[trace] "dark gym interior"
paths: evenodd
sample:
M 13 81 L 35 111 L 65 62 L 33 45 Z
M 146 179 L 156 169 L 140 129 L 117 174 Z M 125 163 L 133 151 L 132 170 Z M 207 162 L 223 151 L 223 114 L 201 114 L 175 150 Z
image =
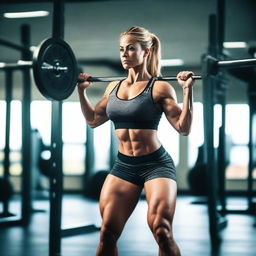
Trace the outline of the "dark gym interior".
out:
M 60 1 L 0 0 L 0 6 L 0 256 L 95 256 L 101 222 L 98 204 L 101 187 L 115 159 L 117 152 L 117 142 L 113 134 L 113 126 L 110 121 L 94 129 L 87 125 L 82 115 L 76 87 L 65 100 L 50 100 L 43 95 L 35 82 L 33 53 L 42 41 L 53 36 L 62 37 L 71 48 L 75 56 L 79 70 L 97 77 L 125 76 L 119 57 L 119 35 L 127 28 L 136 25 L 147 28 L 161 38 L 162 56 L 161 68 L 163 76 L 175 76 L 180 70 L 190 70 L 203 77 L 194 84 L 194 114 L 190 136 L 180 136 L 165 119 L 161 118 L 158 135 L 163 145 L 173 158 L 177 171 L 178 196 L 174 222 L 174 234 L 183 256 L 256 256 L 256 250 L 256 61 L 256 20 L 255 16 L 256 4 L 254 0 L 89 0 Z M 158 247 L 146 223 L 147 204 L 143 193 L 118 242 L 119 256 L 156 256 Z M 107 82 L 97 82 L 87 92 L 95 105 L 106 89 Z M 171 83 L 176 90 L 178 102 L 182 101 L 182 91 L 175 80 Z M 39 12 L 39 16 L 21 17 L 22 12 Z M 231 63 L 227 61 L 240 59 L 248 61 Z

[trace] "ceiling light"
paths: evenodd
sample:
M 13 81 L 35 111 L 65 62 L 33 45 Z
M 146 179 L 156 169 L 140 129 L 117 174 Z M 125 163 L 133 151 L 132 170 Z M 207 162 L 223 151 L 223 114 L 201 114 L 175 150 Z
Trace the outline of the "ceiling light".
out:
M 6 65 L 6 63 L 2 62 L 0 62 L 0 68 L 4 68 Z
M 245 42 L 224 42 L 223 44 L 224 48 L 245 48 L 247 47 L 247 43 Z
M 25 18 L 38 17 L 42 17 L 50 15 L 48 11 L 31 11 L 29 12 L 18 12 L 8 13 L 4 13 L 4 17 L 7 18 Z
M 184 61 L 181 59 L 162 59 L 161 61 L 160 59 L 160 64 L 162 67 L 173 66 L 180 66 L 184 65 Z

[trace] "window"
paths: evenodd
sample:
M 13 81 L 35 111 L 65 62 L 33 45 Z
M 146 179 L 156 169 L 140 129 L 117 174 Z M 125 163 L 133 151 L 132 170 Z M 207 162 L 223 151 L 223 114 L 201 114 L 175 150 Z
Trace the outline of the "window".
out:
M 95 160 L 95 169 L 96 171 L 103 170 L 109 170 L 110 166 L 109 167 L 110 147 L 111 139 L 110 141 L 111 133 L 111 122 L 109 121 L 94 129 L 94 140 Z
M 22 126 L 21 128 L 22 123 L 21 118 L 22 118 L 21 111 L 22 111 L 21 107 L 21 102 L 16 100 L 13 100 L 11 103 L 11 118 L 10 137 L 10 149 L 13 151 L 17 151 L 21 149 L 22 139 Z
M 228 136 L 230 140 L 231 144 L 229 155 L 229 165 L 226 171 L 226 177 L 230 179 L 243 179 L 247 178 L 247 174 L 248 172 L 247 168 L 249 155 L 248 149 L 249 135 L 249 106 L 246 104 L 226 104 L 226 136 Z M 204 136 L 203 111 L 203 107 L 202 103 L 194 103 L 194 114 L 191 133 L 189 136 L 189 166 L 193 167 L 197 158 L 198 151 L 198 147 L 204 143 Z M 221 105 L 214 105 L 214 148 L 218 147 L 219 143 L 219 129 L 221 125 Z
M 203 108 L 203 104 L 199 102 L 195 102 L 193 105 L 194 109 L 193 114 L 193 120 L 191 130 L 191 132 L 189 136 L 189 157 L 188 164 L 189 162 L 189 167 L 193 167 L 194 166 L 197 159 L 199 147 L 203 145 L 204 141 L 204 123 Z M 219 129 L 221 125 L 221 105 L 217 104 L 214 107 L 214 147 L 217 148 L 219 144 Z
M 179 162 L 179 135 L 177 131 L 172 127 L 164 115 L 163 115 L 160 121 L 159 126 L 158 132 L 158 136 L 163 146 L 166 150 L 171 156 L 172 157 L 175 164 L 177 166 Z
M 248 152 L 249 132 L 249 106 L 246 104 L 230 104 L 226 106 L 226 132 L 229 136 L 231 141 L 230 158 L 230 162 L 227 168 L 226 177 L 232 179 L 240 179 L 247 178 L 248 170 L 249 150 Z
M 22 141 L 22 137 L 21 120 L 22 116 L 21 115 L 21 102 L 19 101 L 15 100 L 11 102 L 11 117 L 10 138 L 10 151 L 11 149 L 10 158 L 11 163 L 10 166 L 10 174 L 13 175 L 20 175 L 22 171 L 21 164 L 21 153 L 20 153 Z
M 20 152 L 21 146 L 21 102 L 14 99 L 11 103 L 11 118 L 10 123 L 11 121 L 10 134 L 10 162 L 11 160 L 10 169 L 10 174 L 13 175 L 20 175 L 21 171 L 21 156 Z M 4 152 L 3 152 L 5 145 L 5 128 L 6 124 L 5 120 L 6 116 L 6 102 L 4 101 L 0 101 L 0 106 L 1 112 L 0 121 L 2 125 L 0 127 L 0 151 L 1 149 L 0 158 L 0 162 L 3 162 L 4 158 Z M 3 165 L 1 165 L 0 169 L 0 173 L 3 174 Z
M 195 166 L 194 165 L 197 159 L 198 152 L 198 148 L 204 143 L 204 132 L 203 113 L 203 104 L 199 102 L 195 102 L 193 105 L 193 119 L 192 123 L 191 132 L 189 136 L 189 143 L 188 158 L 189 156 L 188 163 L 189 167 Z
M 85 167 L 84 168 L 85 160 L 85 152 L 86 130 L 86 123 L 82 114 L 81 111 L 79 102 L 63 102 L 63 114 L 62 127 L 63 135 L 62 133 L 63 141 L 63 170 L 64 174 L 69 175 L 80 175 L 84 173 Z
M 75 102 L 65 102 L 63 105 L 63 166 L 64 174 L 83 174 L 84 170 L 85 147 L 84 145 L 86 137 L 86 125 L 83 116 L 82 116 L 79 103 Z M 21 162 L 21 153 L 22 137 L 21 110 L 22 105 L 20 101 L 15 100 L 11 102 L 11 117 L 10 140 L 10 147 L 11 151 L 10 158 L 11 162 L 10 171 L 10 175 L 20 175 L 22 171 Z M 38 129 L 45 145 L 50 145 L 51 141 L 51 101 L 33 101 L 31 104 L 31 125 L 32 129 Z M 5 146 L 5 127 L 6 105 L 5 101 L 0 101 L 0 106 L 1 112 L 0 121 L 2 125 L 0 127 L 0 161 L 2 162 L 4 157 L 3 151 Z M 0 174 L 3 174 L 3 166 L 1 163 Z
M 50 145 L 51 141 L 51 102 L 49 101 L 33 101 L 31 104 L 31 125 L 32 129 L 38 129 L 39 132 L 45 145 Z
M 4 175 L 3 174 L 3 166 L 4 154 L 4 150 L 3 152 L 5 145 L 5 123 L 6 109 L 6 105 L 5 101 L 0 100 L 0 114 L 1 112 L 0 119 L 0 152 L 0 176 Z
M 62 128 L 63 150 L 63 170 L 64 174 L 69 175 L 79 175 L 84 173 L 85 146 L 86 134 L 86 124 L 80 110 L 80 104 L 77 102 L 64 102 L 62 110 Z M 31 125 L 33 129 L 38 129 L 42 137 L 43 141 L 45 145 L 51 145 L 51 109 L 52 109 L 50 101 L 33 101 L 31 105 Z

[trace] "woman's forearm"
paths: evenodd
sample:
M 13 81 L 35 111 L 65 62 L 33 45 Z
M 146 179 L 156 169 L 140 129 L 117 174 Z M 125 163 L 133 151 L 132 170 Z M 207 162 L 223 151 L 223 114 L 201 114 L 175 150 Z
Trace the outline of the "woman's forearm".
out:
M 192 123 L 193 113 L 193 90 L 192 86 L 187 86 L 183 88 L 183 105 L 181 114 L 179 119 L 179 123 L 180 133 L 186 135 L 188 135 L 190 131 Z

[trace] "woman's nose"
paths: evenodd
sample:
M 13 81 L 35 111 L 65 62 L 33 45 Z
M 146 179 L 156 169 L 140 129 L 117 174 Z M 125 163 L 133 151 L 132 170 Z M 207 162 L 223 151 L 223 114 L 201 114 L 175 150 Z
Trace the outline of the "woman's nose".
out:
M 124 50 L 122 54 L 123 57 L 124 55 L 124 57 L 128 55 L 128 51 L 126 50 Z

